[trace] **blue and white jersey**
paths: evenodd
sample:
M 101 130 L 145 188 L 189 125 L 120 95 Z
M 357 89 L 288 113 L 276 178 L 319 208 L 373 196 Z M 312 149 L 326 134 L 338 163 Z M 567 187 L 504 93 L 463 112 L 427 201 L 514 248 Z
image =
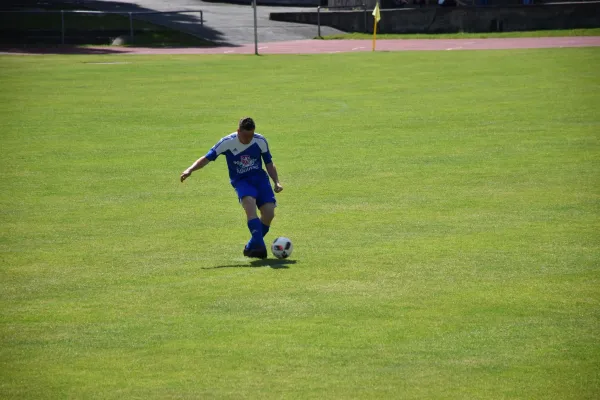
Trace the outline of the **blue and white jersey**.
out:
M 243 144 L 238 140 L 237 131 L 223 138 L 213 146 L 205 156 L 209 161 L 215 161 L 219 155 L 224 154 L 226 158 L 229 171 L 230 180 L 232 184 L 237 180 L 257 174 L 266 174 L 262 167 L 262 159 L 266 165 L 272 162 L 272 157 L 269 151 L 268 143 L 262 135 L 255 133 L 253 138 L 249 144 Z

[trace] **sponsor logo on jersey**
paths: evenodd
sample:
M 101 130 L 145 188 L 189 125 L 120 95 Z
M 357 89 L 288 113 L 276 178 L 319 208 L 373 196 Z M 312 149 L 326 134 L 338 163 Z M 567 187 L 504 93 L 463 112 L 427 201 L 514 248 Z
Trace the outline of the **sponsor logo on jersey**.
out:
M 256 160 L 252 159 L 249 155 L 242 155 L 240 158 L 241 165 L 245 167 L 249 167 L 253 165 L 254 165 L 255 161 Z
M 254 159 L 248 155 L 244 155 L 240 156 L 240 161 L 234 161 L 234 164 L 238 165 L 236 173 L 241 174 L 242 174 L 254 169 L 259 169 L 259 166 L 257 164 L 256 159 Z

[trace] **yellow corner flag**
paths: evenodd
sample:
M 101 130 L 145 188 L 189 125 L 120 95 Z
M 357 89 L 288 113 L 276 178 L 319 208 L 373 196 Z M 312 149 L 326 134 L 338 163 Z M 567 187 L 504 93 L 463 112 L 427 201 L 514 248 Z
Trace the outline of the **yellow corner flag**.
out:
M 376 41 L 376 37 L 377 25 L 381 18 L 380 13 L 379 1 L 378 0 L 372 14 L 374 18 L 373 40 L 373 42 L 372 51 L 375 51 Z

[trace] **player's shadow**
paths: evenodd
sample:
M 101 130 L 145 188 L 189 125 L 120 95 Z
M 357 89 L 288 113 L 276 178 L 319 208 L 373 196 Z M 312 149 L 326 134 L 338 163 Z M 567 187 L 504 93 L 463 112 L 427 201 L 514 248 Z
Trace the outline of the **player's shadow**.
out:
M 281 259 L 258 259 L 245 264 L 238 264 L 222 265 L 211 267 L 202 267 L 202 269 L 209 269 L 232 268 L 248 268 L 269 267 L 273 269 L 288 269 L 290 265 L 296 264 L 298 262 L 295 260 Z

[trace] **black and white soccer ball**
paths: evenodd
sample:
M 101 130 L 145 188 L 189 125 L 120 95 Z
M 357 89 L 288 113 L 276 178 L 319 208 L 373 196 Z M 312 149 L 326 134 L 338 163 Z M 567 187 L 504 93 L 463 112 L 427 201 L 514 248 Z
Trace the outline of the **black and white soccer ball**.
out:
M 292 254 L 293 249 L 293 245 L 290 239 L 285 237 L 277 237 L 273 242 L 271 248 L 273 254 L 276 258 L 280 259 L 284 259 L 288 257 Z

